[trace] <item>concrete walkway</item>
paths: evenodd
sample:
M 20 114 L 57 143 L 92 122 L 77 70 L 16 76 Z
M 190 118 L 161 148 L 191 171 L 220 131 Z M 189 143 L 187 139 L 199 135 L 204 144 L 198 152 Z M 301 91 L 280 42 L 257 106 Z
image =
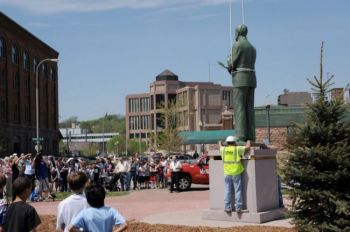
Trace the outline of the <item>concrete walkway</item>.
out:
M 231 227 L 236 226 L 253 225 L 250 223 L 241 223 L 221 221 L 205 220 L 201 220 L 201 212 L 205 209 L 209 209 L 209 192 L 208 187 L 194 186 L 192 191 L 177 193 L 169 193 L 169 191 L 164 189 L 160 190 L 155 189 L 134 191 L 127 195 L 118 197 L 108 197 L 106 200 L 106 205 L 117 209 L 127 220 L 134 220 L 154 224 L 166 224 L 179 225 L 198 226 L 221 227 Z M 58 202 L 39 202 L 37 203 L 32 203 L 40 215 L 56 215 Z M 259 225 L 268 226 L 292 227 L 288 220 L 284 219 L 266 223 Z

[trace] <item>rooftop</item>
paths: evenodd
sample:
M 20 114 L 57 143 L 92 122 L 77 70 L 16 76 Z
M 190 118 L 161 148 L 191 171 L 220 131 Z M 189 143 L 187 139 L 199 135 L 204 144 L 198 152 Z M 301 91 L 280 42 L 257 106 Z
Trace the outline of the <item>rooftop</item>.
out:
M 174 81 L 178 81 L 178 76 L 169 70 L 167 69 L 165 70 L 156 76 L 156 81 L 165 81 L 169 80 Z

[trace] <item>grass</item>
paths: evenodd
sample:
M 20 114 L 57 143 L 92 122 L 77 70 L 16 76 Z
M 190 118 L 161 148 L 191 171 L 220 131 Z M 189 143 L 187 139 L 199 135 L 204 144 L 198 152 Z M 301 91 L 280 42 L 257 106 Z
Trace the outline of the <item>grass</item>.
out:
M 71 192 L 56 192 L 55 195 L 56 195 L 56 199 L 54 199 L 59 201 L 64 199 L 70 196 L 71 194 Z M 123 196 L 129 194 L 129 192 L 107 192 L 106 196 L 109 197 L 114 197 Z

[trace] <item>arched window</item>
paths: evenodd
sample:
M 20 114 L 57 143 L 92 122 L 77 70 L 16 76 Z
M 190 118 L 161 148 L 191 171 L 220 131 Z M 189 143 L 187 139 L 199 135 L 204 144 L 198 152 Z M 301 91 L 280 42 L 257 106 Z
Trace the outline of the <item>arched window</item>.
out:
M 25 53 L 24 51 L 23 58 L 23 66 L 25 70 L 29 70 L 30 66 L 30 64 L 29 55 L 27 51 Z
M 50 69 L 50 78 L 51 80 L 55 80 L 55 69 L 56 68 L 52 67 Z
M 2 58 L 6 57 L 6 51 L 5 42 L 3 38 L 0 38 L 0 58 Z
M 11 51 L 11 55 L 12 63 L 14 64 L 18 64 L 19 60 L 18 53 L 18 48 L 14 45 L 13 44 Z
M 36 70 L 38 63 L 38 58 L 34 58 L 33 61 L 33 71 L 35 74 Z
M 41 68 L 42 70 L 41 71 L 45 78 L 48 78 L 48 69 L 46 64 L 44 63 L 45 64 L 41 64 Z

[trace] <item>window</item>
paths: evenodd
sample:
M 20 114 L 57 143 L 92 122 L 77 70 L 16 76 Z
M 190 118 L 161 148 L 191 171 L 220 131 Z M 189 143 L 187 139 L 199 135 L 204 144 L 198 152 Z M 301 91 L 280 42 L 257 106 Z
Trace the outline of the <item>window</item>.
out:
M 29 56 L 28 52 L 24 52 L 23 57 L 23 65 L 24 69 L 28 71 L 30 67 L 30 63 Z
M 26 96 L 30 96 L 30 81 L 29 74 L 25 79 L 25 92 Z
M 141 101 L 140 100 L 141 108 L 140 106 L 141 112 L 149 112 L 150 110 L 150 99 L 148 98 L 142 98 L 140 99 Z
M 146 130 L 144 129 L 149 129 L 149 121 L 150 117 L 148 116 L 141 116 L 140 129 Z
M 4 69 L 2 69 L 0 73 L 0 86 L 6 86 L 7 84 L 7 79 L 6 70 Z
M 18 51 L 18 47 L 17 49 L 16 45 L 13 45 L 11 51 L 11 59 L 13 64 L 18 64 L 19 62 Z
M 231 108 L 233 107 L 233 103 L 232 98 L 231 91 L 227 91 L 225 89 L 222 93 L 223 95 L 222 99 L 223 101 L 223 105 L 225 106 L 229 106 L 227 107 Z
M 56 68 L 52 67 L 50 69 L 50 78 L 51 80 L 55 80 L 55 69 Z
M 164 104 L 165 100 L 164 94 L 157 94 L 156 97 L 156 109 L 160 109 L 164 108 Z
M 130 119 L 129 122 L 129 129 L 131 130 L 135 130 L 140 129 L 139 126 L 139 122 L 138 118 L 139 120 L 138 116 L 130 116 L 129 119 Z
M 6 57 L 6 55 L 5 42 L 3 38 L 0 38 L 0 58 L 2 58 Z
M 15 121 L 19 121 L 19 108 L 18 104 L 15 104 L 14 109 L 14 119 Z
M 139 112 L 139 99 L 135 98 L 136 99 L 129 99 L 129 112 Z
M 1 117 L 2 119 L 6 119 L 7 113 L 6 101 L 4 100 L 2 100 L 1 103 L 1 108 L 0 113 L 1 111 Z
M 13 87 L 15 90 L 19 90 L 19 74 L 17 71 L 14 76 L 13 83 Z
M 48 69 L 46 64 L 41 64 L 41 71 L 43 74 L 46 79 L 48 76 Z
M 188 111 L 185 111 L 184 114 L 184 126 L 188 126 Z
M 29 124 L 30 122 L 30 110 L 28 106 L 26 106 L 25 109 L 25 122 Z
M 33 61 L 33 71 L 35 74 L 36 70 L 38 63 L 38 58 L 34 58 Z

